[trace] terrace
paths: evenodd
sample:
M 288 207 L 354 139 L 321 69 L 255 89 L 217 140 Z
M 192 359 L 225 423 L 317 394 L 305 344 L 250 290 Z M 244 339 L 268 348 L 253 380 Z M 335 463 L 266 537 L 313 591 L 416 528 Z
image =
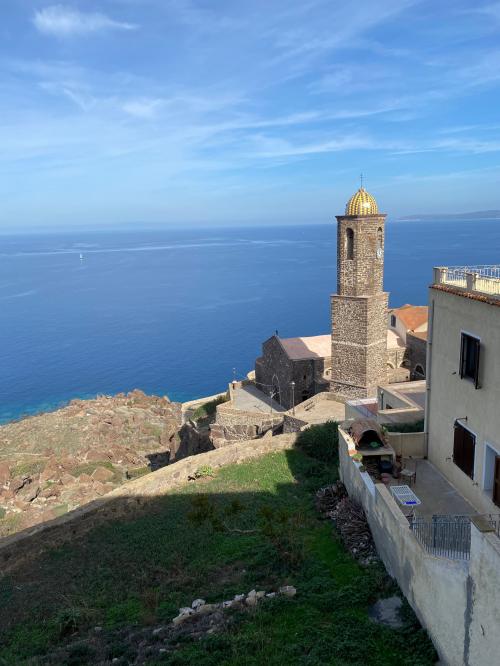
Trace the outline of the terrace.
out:
M 496 298 L 500 298 L 500 265 L 484 265 L 480 266 L 468 266 L 434 267 L 434 285 L 445 285 L 464 292 L 484 294 Z
M 425 458 L 425 442 L 423 438 L 415 439 L 415 433 L 398 435 L 401 441 L 393 449 L 391 433 L 384 435 L 374 420 L 360 420 L 346 424 L 339 431 L 346 446 L 344 452 L 344 470 L 351 464 L 356 468 L 366 487 L 372 495 L 376 495 L 376 484 L 383 484 L 389 493 L 388 500 L 407 521 L 408 526 L 422 547 L 431 555 L 461 560 L 469 560 L 471 544 L 471 522 L 483 533 L 493 533 L 500 538 L 500 515 L 483 515 L 458 492 L 432 463 Z M 368 450 L 360 436 L 364 432 L 369 432 L 371 439 L 379 439 L 383 446 Z M 395 478 L 392 473 L 393 465 L 400 466 L 404 470 L 402 478 Z

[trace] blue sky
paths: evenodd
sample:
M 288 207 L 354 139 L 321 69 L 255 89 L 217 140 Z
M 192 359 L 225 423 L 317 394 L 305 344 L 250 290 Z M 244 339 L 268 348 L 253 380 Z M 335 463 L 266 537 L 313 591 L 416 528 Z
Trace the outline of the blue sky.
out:
M 341 211 L 363 172 L 367 189 L 376 195 L 381 207 L 393 217 L 412 213 L 457 212 L 500 207 L 500 2 L 476 0 L 359 0 L 355 2 L 295 0 L 75 0 L 69 4 L 34 0 L 2 0 L 0 33 L 0 227 L 148 223 L 183 224 L 236 224 L 326 222 Z

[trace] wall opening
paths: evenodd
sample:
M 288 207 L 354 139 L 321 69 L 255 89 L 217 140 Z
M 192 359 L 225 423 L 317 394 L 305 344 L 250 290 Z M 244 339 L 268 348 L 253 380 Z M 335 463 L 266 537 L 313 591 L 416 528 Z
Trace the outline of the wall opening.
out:
M 354 234 L 353 229 L 347 227 L 346 232 L 346 257 L 349 261 L 353 259 L 354 251 Z

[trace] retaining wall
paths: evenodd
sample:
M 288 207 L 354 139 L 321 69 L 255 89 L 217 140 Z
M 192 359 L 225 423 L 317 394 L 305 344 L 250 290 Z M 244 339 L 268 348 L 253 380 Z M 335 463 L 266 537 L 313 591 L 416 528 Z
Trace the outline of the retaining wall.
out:
M 145 476 L 128 482 L 103 497 L 55 519 L 24 530 L 12 536 L 0 540 L 0 575 L 3 575 L 22 562 L 35 558 L 46 549 L 61 545 L 84 534 L 106 520 L 119 518 L 131 514 L 154 497 L 158 497 L 187 482 L 200 467 L 207 466 L 218 468 L 226 465 L 244 462 L 271 452 L 293 448 L 296 437 L 295 433 L 256 440 L 238 442 L 224 448 L 214 450 L 184 459 Z
M 429 632 L 443 664 L 450 666 L 488 666 L 498 663 L 500 652 L 500 599 L 498 593 L 500 586 L 500 541 L 496 536 L 482 533 L 471 524 L 472 537 L 470 561 L 435 557 L 426 552 L 411 532 L 409 524 L 384 484 L 375 484 L 367 473 L 360 472 L 360 464 L 351 459 L 348 449 L 355 449 L 354 442 L 343 429 L 339 427 L 340 474 L 349 494 L 362 504 L 379 554 L 390 575 L 394 577 L 422 624 Z

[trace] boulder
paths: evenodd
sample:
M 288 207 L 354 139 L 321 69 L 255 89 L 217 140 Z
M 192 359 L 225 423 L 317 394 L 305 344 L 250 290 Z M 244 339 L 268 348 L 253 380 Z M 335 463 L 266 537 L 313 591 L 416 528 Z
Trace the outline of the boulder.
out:
M 85 473 L 83 473 L 79 475 L 78 480 L 80 484 L 82 484 L 91 483 L 93 480 L 91 476 Z
M 91 475 L 93 480 L 102 482 L 102 483 L 106 482 L 110 480 L 114 477 L 113 471 L 104 467 L 98 466 Z
M 0 486 L 4 485 L 9 481 L 10 477 L 10 468 L 8 463 L 4 461 L 5 462 L 0 462 Z
M 197 599 L 192 602 L 192 608 L 196 610 L 198 608 L 201 606 L 205 605 L 205 600 L 201 599 Z
M 64 473 L 60 478 L 61 483 L 64 485 L 71 485 L 75 483 L 76 481 L 76 477 L 68 473 Z
M 296 588 L 293 586 L 288 585 L 280 588 L 279 591 L 280 594 L 289 597 L 294 597 L 296 594 Z

